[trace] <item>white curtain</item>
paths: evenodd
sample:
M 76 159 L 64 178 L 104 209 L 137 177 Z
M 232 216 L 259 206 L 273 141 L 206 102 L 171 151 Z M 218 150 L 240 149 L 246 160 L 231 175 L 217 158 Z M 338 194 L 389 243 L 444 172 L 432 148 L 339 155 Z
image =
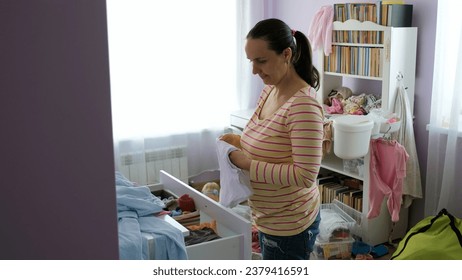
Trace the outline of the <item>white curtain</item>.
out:
M 246 0 L 239 0 L 237 13 L 238 17 L 237 24 L 238 24 L 237 33 L 237 85 L 238 89 L 237 94 L 238 106 L 240 110 L 251 109 L 255 108 L 259 95 L 263 87 L 263 83 L 260 78 L 252 74 L 252 70 L 251 65 L 247 57 L 244 49 L 245 45 L 246 35 L 257 22 L 270 16 L 268 10 L 270 10 L 270 5 L 264 0 L 254 0 L 250 1 Z
M 458 217 L 462 217 L 462 113 L 462 19 L 459 12 L 462 8 L 460 1 L 438 0 L 438 9 L 433 86 L 432 96 L 431 119 L 428 127 L 429 133 L 428 159 L 426 180 L 425 203 L 425 215 L 434 215 L 443 208 Z
M 120 155 L 137 154 L 136 162 L 140 163 L 145 162 L 144 151 L 183 146 L 187 147 L 188 169 L 189 175 L 195 175 L 205 170 L 218 169 L 218 164 L 215 151 L 215 139 L 228 128 L 231 111 L 254 108 L 262 85 L 260 80 L 251 74 L 251 66 L 246 58 L 244 50 L 245 36 L 254 24 L 265 17 L 267 0 L 229 0 L 225 1 L 205 0 L 170 0 L 166 1 L 148 0 L 107 0 L 108 33 L 115 162 L 115 169 L 119 171 L 121 166 Z M 136 181 L 142 184 L 146 183 L 143 171 L 137 175 Z
M 239 109 L 236 93 L 236 54 L 237 6 L 235 1 L 195 0 L 170 0 L 166 1 L 148 0 L 107 0 L 107 9 L 113 129 L 115 143 L 116 169 L 120 169 L 119 155 L 172 146 L 188 146 L 189 173 L 194 174 L 205 169 L 213 169 L 218 167 L 214 145 L 214 139 L 224 132 L 224 128 L 229 125 L 230 112 Z M 145 183 L 141 178 L 139 183 Z

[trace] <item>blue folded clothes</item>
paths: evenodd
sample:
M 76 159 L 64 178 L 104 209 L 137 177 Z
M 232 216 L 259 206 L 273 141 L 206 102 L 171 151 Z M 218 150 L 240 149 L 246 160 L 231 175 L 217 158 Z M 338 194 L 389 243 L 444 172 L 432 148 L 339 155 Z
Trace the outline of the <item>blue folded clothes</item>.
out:
M 366 254 L 370 254 L 372 250 L 372 246 L 362 241 L 354 241 L 352 248 L 352 253 L 353 255 Z
M 161 199 L 153 195 L 148 186 L 136 186 L 121 174 L 116 172 L 116 192 L 118 223 L 119 251 L 119 258 L 123 260 L 136 260 L 153 258 L 163 260 L 173 259 L 176 260 L 184 260 L 188 258 L 183 236 L 182 232 L 167 222 L 157 218 L 153 215 L 162 212 L 165 205 Z M 153 256 L 149 253 L 148 244 L 144 236 L 145 234 L 153 236 L 154 248 Z
M 387 254 L 388 254 L 389 250 L 388 249 L 385 245 L 381 244 L 378 245 L 373 247 L 371 254 L 374 258 L 378 258 L 383 256 Z
M 369 254 L 375 258 L 378 258 L 388 254 L 389 250 L 388 249 L 385 245 L 381 244 L 374 246 L 372 246 L 362 241 L 356 241 L 353 243 L 352 250 L 352 254 L 355 255 Z

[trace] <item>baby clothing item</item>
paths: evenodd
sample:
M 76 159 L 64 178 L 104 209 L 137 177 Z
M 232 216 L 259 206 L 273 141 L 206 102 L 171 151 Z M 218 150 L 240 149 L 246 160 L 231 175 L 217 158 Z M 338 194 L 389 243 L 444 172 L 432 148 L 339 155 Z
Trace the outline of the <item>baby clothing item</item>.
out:
M 331 103 L 332 105 L 327 107 L 326 110 L 327 113 L 332 114 L 343 114 L 343 107 L 342 103 L 339 99 L 335 98 L 334 97 L 331 101 Z
M 155 217 L 155 215 L 162 212 L 165 205 L 160 198 L 153 195 L 148 186 L 135 186 L 119 172 L 116 172 L 116 192 L 117 206 L 118 228 L 119 254 L 119 258 L 123 260 L 156 259 L 160 259 L 164 260 L 173 259 L 180 260 L 188 258 L 182 232 L 167 222 Z M 150 248 L 146 239 L 145 235 L 152 235 L 154 244 L 154 252 Z
M 224 141 L 217 139 L 217 152 L 220 171 L 220 187 L 219 203 L 230 208 L 234 207 L 248 198 L 252 194 L 252 190 L 250 186 L 250 178 L 248 172 L 238 168 L 229 160 L 229 155 L 232 151 L 239 150 L 236 147 Z
M 185 211 L 192 212 L 196 210 L 194 200 L 187 194 L 183 194 L 178 200 L 179 207 L 180 207 L 183 212 Z
M 319 11 L 315 14 L 313 19 L 309 28 L 308 37 L 312 46 L 313 50 L 323 47 L 325 55 L 328 56 L 332 51 L 332 32 L 334 12 L 333 5 L 326 5 L 321 7 Z
M 401 206 L 403 189 L 403 180 L 406 175 L 406 162 L 409 157 L 404 147 L 395 140 L 371 139 L 370 146 L 371 150 L 370 171 L 370 180 L 369 199 L 370 207 L 367 218 L 375 218 L 380 214 L 380 210 L 383 199 L 387 196 L 387 206 L 393 222 L 399 221 L 399 214 Z

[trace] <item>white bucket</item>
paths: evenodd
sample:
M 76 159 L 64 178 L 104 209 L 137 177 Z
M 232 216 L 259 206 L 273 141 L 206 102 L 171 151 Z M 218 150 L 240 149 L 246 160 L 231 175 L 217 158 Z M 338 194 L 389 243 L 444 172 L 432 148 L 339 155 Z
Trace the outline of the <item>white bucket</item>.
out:
M 338 117 L 333 120 L 334 152 L 337 157 L 344 159 L 353 159 L 365 156 L 368 152 L 370 139 L 373 126 L 374 126 L 374 122 L 365 116 L 357 115 L 346 115 L 344 116 Z

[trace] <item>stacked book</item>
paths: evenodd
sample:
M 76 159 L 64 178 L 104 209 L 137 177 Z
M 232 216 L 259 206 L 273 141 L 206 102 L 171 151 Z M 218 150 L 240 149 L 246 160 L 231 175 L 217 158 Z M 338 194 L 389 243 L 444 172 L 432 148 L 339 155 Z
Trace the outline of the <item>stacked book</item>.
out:
M 389 0 L 387 1 L 378 1 L 370 3 L 350 3 L 334 4 L 334 21 L 345 21 L 351 19 L 361 21 L 370 21 L 384 26 L 401 27 L 408 27 L 412 26 L 412 21 L 413 5 L 409 4 L 405 4 L 403 0 Z
M 362 182 L 356 179 L 351 178 L 347 177 L 337 174 L 332 174 L 318 177 L 317 181 L 321 197 L 321 203 L 324 204 L 332 203 L 335 199 L 345 204 L 358 211 L 362 211 L 362 198 L 363 200 Z
M 366 47 L 346 46 L 334 45 L 332 48 L 332 53 L 328 56 L 324 56 L 324 63 L 325 71 L 345 74 L 366 76 L 373 77 L 382 77 L 380 64 L 383 54 L 383 48 Z

